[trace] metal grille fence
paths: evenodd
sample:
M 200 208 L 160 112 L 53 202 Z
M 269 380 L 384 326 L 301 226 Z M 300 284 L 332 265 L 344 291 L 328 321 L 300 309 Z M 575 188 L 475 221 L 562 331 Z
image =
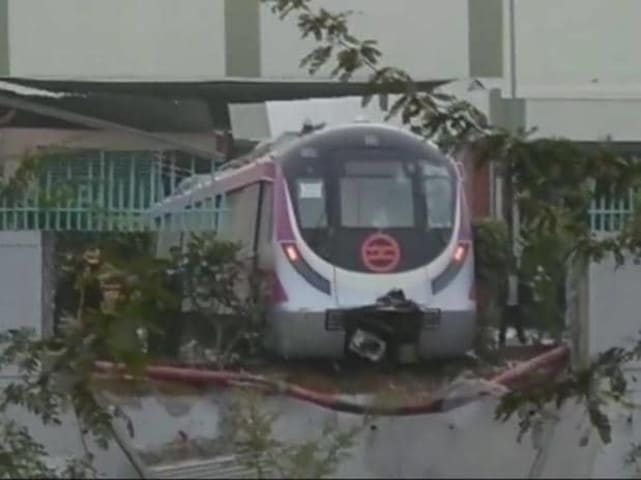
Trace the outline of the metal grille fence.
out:
M 150 152 L 146 151 L 91 151 L 87 150 L 39 154 L 32 181 L 18 191 L 0 195 L 0 230 L 87 231 L 143 231 L 163 229 L 192 230 L 215 230 L 219 224 L 225 205 L 224 198 L 218 196 L 209 201 L 158 219 L 150 217 L 150 208 L 158 202 L 187 188 L 187 184 L 197 178 L 214 176 L 215 165 L 213 160 L 194 157 L 179 151 Z
M 636 189 L 632 189 L 624 196 L 605 195 L 595 199 L 592 204 L 590 211 L 590 222 L 591 228 L 594 233 L 612 233 L 620 231 L 626 223 L 633 216 L 637 197 L 639 193 Z

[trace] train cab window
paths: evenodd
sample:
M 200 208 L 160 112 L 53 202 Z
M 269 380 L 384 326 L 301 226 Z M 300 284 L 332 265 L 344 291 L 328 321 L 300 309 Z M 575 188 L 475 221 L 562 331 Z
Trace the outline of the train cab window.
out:
M 288 188 L 299 227 L 303 230 L 313 230 L 317 233 L 328 226 L 328 187 L 326 175 L 326 162 L 319 161 L 317 150 L 304 148 L 297 154 L 295 162 L 285 166 L 285 171 L 288 182 Z
M 312 229 L 325 228 L 327 225 L 326 202 L 325 197 L 325 186 L 323 180 L 318 178 L 303 178 L 298 180 L 296 189 L 297 195 L 297 202 L 301 227 L 307 229 Z
M 409 228 L 414 226 L 415 221 L 412 178 L 405 163 L 398 161 L 379 161 L 374 162 L 358 161 L 349 161 L 345 163 L 344 174 L 340 179 L 341 217 L 341 223 L 343 227 L 354 228 Z

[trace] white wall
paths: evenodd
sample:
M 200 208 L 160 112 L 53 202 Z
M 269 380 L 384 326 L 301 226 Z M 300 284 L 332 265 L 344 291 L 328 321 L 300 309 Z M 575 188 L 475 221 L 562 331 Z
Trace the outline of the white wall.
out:
M 641 97 L 641 64 L 638 57 L 638 46 L 641 42 L 641 30 L 638 25 L 641 14 L 641 2 L 634 0 L 515 0 L 515 25 L 517 94 L 529 97 L 593 97 L 606 96 Z M 505 40 L 509 39 L 509 22 L 508 7 L 510 0 L 504 0 L 504 10 Z M 509 83 L 509 52 L 506 42 L 504 75 Z
M 641 95 L 639 100 L 606 100 L 528 99 L 526 107 L 526 122 L 528 127 L 538 127 L 537 135 L 562 137 L 577 141 L 594 141 L 603 140 L 609 135 L 612 141 L 641 141 L 641 124 L 639 120 L 641 113 Z
M 630 445 L 620 440 L 631 441 L 631 436 L 624 431 L 620 418 L 613 423 L 618 435 L 610 449 L 604 449 L 595 436 L 585 448 L 579 445 L 581 435 L 589 423 L 582 410 L 569 403 L 562 413 L 562 421 L 554 428 L 544 430 L 540 443 L 543 448 L 540 456 L 534 447 L 532 434 L 527 434 L 518 442 L 518 420 L 516 415 L 504 423 L 494 419 L 497 400 L 487 398 L 441 414 L 373 418 L 375 429 L 367 429 L 357 436 L 353 445 L 339 464 L 335 478 L 602 478 L 606 476 L 619 478 L 626 473 L 622 459 Z M 108 395 L 113 404 L 121 406 L 133 423 L 136 434 L 132 443 L 140 450 L 160 452 L 159 447 L 175 441 L 177 430 L 183 430 L 189 438 L 213 439 L 226 432 L 223 417 L 224 409 L 230 407 L 234 399 L 228 391 L 212 390 L 206 398 L 196 395 L 171 396 L 158 394 L 133 400 L 124 396 Z M 273 425 L 275 438 L 285 442 L 295 444 L 319 437 L 321 431 L 328 425 L 344 430 L 357 426 L 364 420 L 361 416 L 339 413 L 292 399 L 275 396 L 263 399 L 261 410 L 279 415 Z M 207 461 L 179 463 L 168 458 L 165 465 L 172 467 L 173 479 L 197 470 L 204 476 L 219 478 L 233 466 L 213 463 L 217 456 L 211 455 Z M 252 476 L 245 466 L 234 468 L 236 475 Z
M 589 338 L 590 352 L 594 355 L 616 346 L 629 346 L 639 339 L 641 328 L 641 269 L 629 259 L 623 267 L 615 270 L 615 264 L 613 259 L 607 259 L 600 263 L 590 265 L 590 297 Z
M 42 301 L 42 251 L 41 232 L 14 232 L 2 231 L 0 235 L 0 332 L 21 327 L 34 329 L 37 334 L 41 333 L 43 308 Z
M 328 127 L 353 122 L 359 117 L 371 122 L 384 122 L 386 114 L 380 107 L 376 96 L 365 109 L 361 105 L 361 97 L 352 96 L 348 97 L 323 99 L 314 98 L 305 100 L 267 102 L 259 104 L 230 105 L 230 114 L 234 136 L 241 138 L 263 139 L 280 135 L 284 132 L 300 130 L 305 120 L 309 119 L 315 124 L 325 123 Z M 487 90 L 468 91 L 469 81 L 459 81 L 440 87 L 442 92 L 453 94 L 469 102 L 485 114 L 489 115 L 489 94 Z M 400 116 L 390 119 L 388 123 L 398 126 L 402 125 Z M 390 96 L 388 105 L 392 105 L 396 97 Z
M 412 478 L 475 477 L 481 478 L 524 477 L 536 454 L 527 438 L 520 444 L 516 442 L 518 428 L 516 418 L 504 423 L 494 421 L 495 399 L 485 399 L 444 414 L 422 415 L 403 417 L 382 417 L 375 419 L 376 429 L 367 429 L 356 437 L 353 447 L 345 451 L 349 455 L 340 462 L 335 478 Z M 159 447 L 175 441 L 178 429 L 185 432 L 190 439 L 213 439 L 226 432 L 221 415 L 234 399 L 229 391 L 212 390 L 207 396 L 181 396 L 157 395 L 133 401 L 125 396 L 110 395 L 113 404 L 120 405 L 133 423 L 136 434 L 132 442 L 139 450 L 159 451 Z M 296 445 L 320 437 L 322 429 L 329 424 L 344 431 L 361 424 L 364 418 L 359 415 L 344 414 L 285 397 L 265 397 L 259 408 L 266 413 L 276 413 L 278 417 L 273 426 L 275 439 Z M 221 478 L 222 471 L 199 469 L 210 478 Z M 245 468 L 245 478 L 252 476 Z M 190 463 L 184 462 L 183 472 Z M 174 461 L 173 466 L 181 465 Z
M 588 329 L 590 353 L 593 357 L 602 352 L 613 347 L 631 348 L 640 339 L 641 323 L 641 270 L 629 257 L 624 266 L 616 270 L 614 261 L 610 258 L 598 264 L 591 264 L 589 274 L 589 325 Z M 613 405 L 608 410 L 612 425 L 612 443 L 596 450 L 592 463 L 592 478 L 638 478 L 640 472 L 635 472 L 635 465 L 629 465 L 624 462 L 626 456 L 641 437 L 641 414 L 638 409 L 627 409 Z M 641 400 L 641 391 L 637 380 L 641 372 L 641 363 L 633 361 L 625 366 L 626 375 L 628 380 L 628 392 L 627 399 L 637 405 Z
M 638 120 L 641 109 L 641 63 L 638 59 L 638 46 L 641 42 L 641 31 L 638 20 L 641 16 L 641 3 L 637 0 L 504 0 L 504 97 L 511 94 L 510 19 L 510 3 L 514 5 L 514 31 L 516 96 L 526 99 L 526 124 L 528 128 L 538 127 L 537 135 L 562 137 L 578 141 L 597 141 L 609 138 L 614 141 L 632 142 L 641 140 L 641 127 Z
M 146 79 L 216 78 L 225 75 L 225 19 L 224 0 L 60 0 L 43 2 L 39 0 L 9 0 L 10 73 L 16 76 L 123 78 Z M 393 1 L 351 0 L 323 0 L 322 5 L 331 11 L 355 10 L 355 14 L 350 23 L 356 35 L 379 40 L 386 62 L 405 67 L 414 75 L 426 78 L 467 77 L 469 72 L 467 0 L 397 0 Z M 271 12 L 269 5 L 262 5 L 260 16 L 261 67 L 263 77 L 303 77 L 307 74 L 298 67 L 299 59 L 313 47 L 313 41 L 303 42 L 293 19 L 283 22 Z
M 10 72 L 15 76 L 74 77 L 103 77 L 173 79 L 192 77 L 219 77 L 225 74 L 225 25 L 223 0 L 60 0 L 52 1 L 30 0 L 10 0 L 9 7 Z
M 350 28 L 357 38 L 378 40 L 385 64 L 403 67 L 416 77 L 437 78 L 467 77 L 469 72 L 468 57 L 468 25 L 467 0 L 322 0 L 322 6 L 333 13 L 351 10 L 355 12 L 350 22 Z M 304 77 L 308 74 L 298 66 L 301 58 L 312 50 L 315 45 L 313 40 L 301 41 L 294 16 L 283 22 L 269 10 L 269 6 L 263 4 L 261 12 L 261 41 L 262 73 L 263 77 Z M 321 3 L 316 0 L 312 5 L 317 6 Z

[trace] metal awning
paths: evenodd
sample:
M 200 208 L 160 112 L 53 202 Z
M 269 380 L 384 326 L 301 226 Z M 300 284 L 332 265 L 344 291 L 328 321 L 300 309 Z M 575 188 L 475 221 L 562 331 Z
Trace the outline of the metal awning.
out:
M 402 86 L 392 85 L 375 90 L 366 82 L 343 82 L 327 80 L 284 80 L 227 78 L 218 80 L 162 81 L 47 79 L 0 77 L 0 108 L 1 125 L 28 128 L 69 128 L 114 129 L 157 140 L 195 154 L 211 156 L 212 154 L 162 135 L 167 132 L 203 133 L 230 129 L 229 104 L 354 96 L 360 96 L 370 93 L 402 93 Z M 416 84 L 418 91 L 430 91 L 454 80 L 420 80 Z
M 238 103 L 257 103 L 266 101 L 293 100 L 312 98 L 327 98 L 347 96 L 361 96 L 372 92 L 372 86 L 366 82 L 360 81 L 343 82 L 332 80 L 286 80 L 239 78 L 229 78 L 209 80 L 177 81 L 90 80 L 25 78 L 17 77 L 0 77 L 1 80 L 25 87 L 35 88 L 47 91 L 71 94 L 121 94 L 173 98 L 199 98 L 207 102 Z M 434 79 L 432 80 L 418 80 L 416 84 L 418 91 L 430 91 L 454 80 L 452 79 Z M 402 93 L 402 86 L 386 86 L 384 90 L 388 93 Z

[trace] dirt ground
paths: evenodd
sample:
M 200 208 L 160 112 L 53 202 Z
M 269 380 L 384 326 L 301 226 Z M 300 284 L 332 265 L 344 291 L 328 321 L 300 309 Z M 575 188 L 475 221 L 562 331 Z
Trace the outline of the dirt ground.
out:
M 526 360 L 546 351 L 551 346 L 537 345 L 523 346 L 516 345 L 504 347 L 499 353 L 499 360 L 490 364 L 470 356 L 455 360 L 424 362 L 409 366 L 387 365 L 377 365 L 363 362 L 287 361 L 271 359 L 232 369 L 290 383 L 305 388 L 328 394 L 342 394 L 347 395 L 393 393 L 403 396 L 408 395 L 427 394 L 436 390 L 462 375 L 487 378 L 515 362 Z M 119 394 L 152 394 L 157 391 L 167 395 L 181 395 L 193 393 L 197 388 L 189 386 L 156 381 L 140 384 L 102 376 L 95 379 L 98 387 Z M 207 368 L 203 366 L 192 366 L 192 368 Z

